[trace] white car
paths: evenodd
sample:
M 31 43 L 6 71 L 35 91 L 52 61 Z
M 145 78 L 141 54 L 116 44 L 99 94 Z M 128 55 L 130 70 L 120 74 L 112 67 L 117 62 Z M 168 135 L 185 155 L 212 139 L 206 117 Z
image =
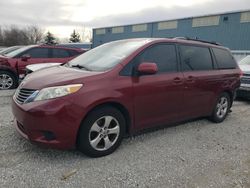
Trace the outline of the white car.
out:
M 247 56 L 238 63 L 241 70 L 242 70 L 243 74 L 243 76 L 241 78 L 241 85 L 237 92 L 237 96 L 239 97 L 246 98 L 250 99 L 250 55 Z

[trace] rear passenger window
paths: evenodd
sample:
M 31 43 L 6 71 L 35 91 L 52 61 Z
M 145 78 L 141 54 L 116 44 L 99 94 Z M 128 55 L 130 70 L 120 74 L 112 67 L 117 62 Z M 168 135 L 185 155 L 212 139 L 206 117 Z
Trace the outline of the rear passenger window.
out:
M 49 58 L 49 49 L 47 48 L 33 48 L 29 50 L 24 54 L 28 54 L 33 58 Z
M 219 69 L 227 69 L 236 68 L 236 63 L 233 57 L 230 53 L 229 51 L 221 49 L 215 48 L 213 48 L 214 56 L 215 54 L 216 61 L 218 65 Z
M 53 49 L 53 58 L 63 58 L 70 57 L 70 55 L 68 51 L 63 49 Z
M 185 45 L 181 45 L 180 48 L 182 63 L 182 69 L 183 71 L 208 70 L 212 70 L 213 68 L 213 64 L 210 51 L 209 52 L 209 48 L 203 47 L 189 46 Z
M 175 45 L 167 44 L 158 44 L 160 45 L 156 45 L 145 50 L 142 54 L 138 55 L 135 59 L 135 64 L 138 65 L 143 62 L 152 62 L 157 64 L 158 68 L 158 73 L 169 72 L 176 72 L 177 70 L 177 62 Z

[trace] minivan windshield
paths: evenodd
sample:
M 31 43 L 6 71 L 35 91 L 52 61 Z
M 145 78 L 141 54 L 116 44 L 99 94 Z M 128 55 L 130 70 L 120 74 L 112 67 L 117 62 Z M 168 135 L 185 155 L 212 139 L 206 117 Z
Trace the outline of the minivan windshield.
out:
M 72 60 L 68 63 L 65 66 L 81 68 L 86 70 L 93 71 L 103 72 L 111 69 L 118 64 L 122 62 L 122 60 L 130 55 L 130 54 L 150 41 L 149 39 L 137 39 L 139 40 L 133 39 L 135 40 L 122 40 L 108 43 L 95 48 L 79 56 Z
M 250 55 L 246 57 L 239 62 L 239 65 L 250 65 Z

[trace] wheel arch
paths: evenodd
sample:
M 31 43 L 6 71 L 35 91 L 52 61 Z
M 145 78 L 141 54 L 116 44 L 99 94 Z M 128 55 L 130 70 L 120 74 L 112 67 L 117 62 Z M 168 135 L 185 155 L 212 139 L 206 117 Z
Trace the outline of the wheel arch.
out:
M 233 92 L 230 90 L 225 90 L 221 93 L 227 93 L 229 95 L 230 99 L 230 107 L 231 109 L 234 99 L 234 92 Z
M 17 73 L 11 69 L 10 68 L 2 67 L 1 65 L 0 69 L 0 73 L 1 72 L 5 73 L 3 72 L 8 73 L 11 75 L 12 75 L 14 80 L 13 81 L 13 86 L 12 84 L 11 89 L 14 89 L 18 87 L 19 83 L 18 84 L 19 80 L 19 77 Z
M 115 108 L 121 112 L 125 119 L 126 123 L 126 130 L 125 134 L 126 136 L 130 134 L 130 130 L 132 123 L 132 119 L 131 115 L 130 115 L 128 110 L 125 106 L 118 102 L 114 101 L 108 101 L 96 105 L 89 110 L 88 111 L 82 120 L 80 125 L 77 131 L 76 144 L 79 136 L 79 132 L 82 124 L 88 115 L 93 111 L 99 108 L 104 107 L 111 107 Z
M 10 72 L 14 77 L 15 75 L 15 77 L 18 82 L 18 77 L 19 79 L 17 72 L 8 67 L 2 66 L 0 66 L 0 71 L 5 71 Z

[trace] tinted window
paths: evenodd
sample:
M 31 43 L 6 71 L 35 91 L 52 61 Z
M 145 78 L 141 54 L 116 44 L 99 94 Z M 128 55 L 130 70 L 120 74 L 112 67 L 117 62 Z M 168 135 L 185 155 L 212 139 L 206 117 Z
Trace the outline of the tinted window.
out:
M 29 49 L 26 53 L 25 51 L 25 54 L 29 54 L 32 58 L 49 58 L 49 52 L 48 48 L 34 48 L 30 50 Z
M 63 49 L 52 49 L 53 53 L 53 58 L 63 58 L 70 57 L 70 55 L 68 51 Z
M 72 50 L 68 50 L 68 51 L 70 54 L 70 56 L 76 56 L 80 54 L 78 51 Z
M 213 48 L 213 51 L 218 65 L 219 69 L 225 69 L 236 68 L 236 63 L 233 57 L 229 51 L 221 49 L 215 48 Z
M 182 63 L 182 70 L 184 71 L 203 70 L 209 70 L 213 69 L 213 65 L 211 55 L 209 49 L 204 47 L 189 46 L 181 45 L 180 48 Z
M 142 54 L 138 55 L 135 59 L 136 66 L 143 62 L 152 62 L 157 64 L 158 68 L 158 73 L 167 72 L 173 72 L 177 71 L 177 62 L 175 45 L 165 44 L 158 44 L 160 45 L 156 45 L 145 50 Z

